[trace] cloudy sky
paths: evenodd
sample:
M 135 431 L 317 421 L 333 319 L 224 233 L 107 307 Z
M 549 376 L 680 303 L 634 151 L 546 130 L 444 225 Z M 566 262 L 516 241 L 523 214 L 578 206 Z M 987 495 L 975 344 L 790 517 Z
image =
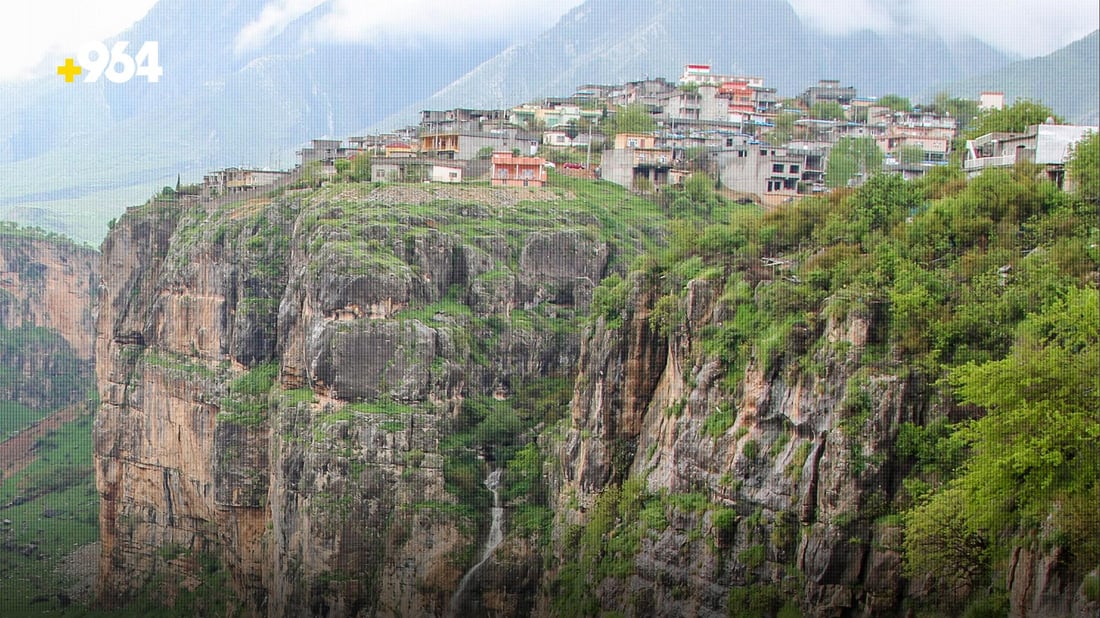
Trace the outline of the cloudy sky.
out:
M 312 35 L 337 40 L 407 44 L 428 37 L 444 37 L 461 42 L 483 39 L 522 38 L 552 25 L 556 19 L 583 0 L 401 0 L 272 0 L 237 37 L 237 46 L 242 52 L 278 34 L 292 20 L 324 3 L 329 6 Z M 902 28 L 929 28 L 944 36 L 972 35 L 995 47 L 1025 57 L 1046 54 L 1097 29 L 1100 22 L 1097 0 L 788 0 L 801 17 L 812 26 L 831 33 L 841 34 L 867 28 L 887 33 Z M 109 38 L 142 17 L 157 0 L 19 0 L 5 2 L 0 10 L 0 80 L 18 79 L 52 72 L 52 65 L 82 42 Z

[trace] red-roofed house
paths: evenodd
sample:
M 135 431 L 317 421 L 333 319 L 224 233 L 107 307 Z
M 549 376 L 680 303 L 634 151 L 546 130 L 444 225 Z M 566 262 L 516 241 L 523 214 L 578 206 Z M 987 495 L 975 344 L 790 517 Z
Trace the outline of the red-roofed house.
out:
M 527 186 L 542 187 L 546 182 L 545 159 L 538 157 L 527 157 L 517 156 L 507 152 L 497 152 L 492 154 L 491 186 Z

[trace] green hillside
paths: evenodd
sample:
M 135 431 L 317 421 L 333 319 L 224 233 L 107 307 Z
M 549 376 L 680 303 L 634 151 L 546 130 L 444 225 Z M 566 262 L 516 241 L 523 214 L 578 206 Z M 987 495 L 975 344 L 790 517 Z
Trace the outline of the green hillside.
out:
M 975 98 L 983 91 L 1004 91 L 1008 102 L 1022 98 L 1042 101 L 1070 123 L 1096 125 L 1100 120 L 1100 80 L 1097 75 L 1100 64 L 1100 30 L 1046 56 L 1016 62 L 1001 69 L 976 77 L 948 84 L 941 89 L 958 96 Z

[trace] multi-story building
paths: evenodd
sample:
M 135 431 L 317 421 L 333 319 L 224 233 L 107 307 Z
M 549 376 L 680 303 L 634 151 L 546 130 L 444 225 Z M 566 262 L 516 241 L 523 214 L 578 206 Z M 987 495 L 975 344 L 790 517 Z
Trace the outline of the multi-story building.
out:
M 851 86 L 841 87 L 839 80 L 820 80 L 818 84 L 810 87 L 798 97 L 806 108 L 811 108 L 815 103 L 834 102 L 847 107 L 857 95 L 856 87 Z
M 966 149 L 963 155 L 963 169 L 972 176 L 988 168 L 1011 167 L 1022 161 L 1042 165 L 1045 175 L 1059 186 L 1063 185 L 1065 174 L 1065 163 L 1074 145 L 1090 132 L 1097 132 L 1098 126 L 1041 124 L 1029 126 L 1023 133 L 998 132 L 986 134 L 966 142 Z
M 655 188 L 670 184 L 670 172 L 675 164 L 673 148 L 659 143 L 657 137 L 651 134 L 631 133 L 621 133 L 615 136 L 614 149 L 603 151 L 601 163 L 601 176 L 605 179 L 630 189 Z
M 712 154 L 719 178 L 723 186 L 734 191 L 757 196 L 763 203 L 773 205 L 822 188 L 827 152 L 820 146 L 803 145 L 791 147 L 779 147 L 761 143 L 741 145 Z
M 485 149 L 496 151 L 518 149 L 522 152 L 533 152 L 537 149 L 540 139 L 539 135 L 515 129 L 501 129 L 481 132 L 467 131 L 447 131 L 422 134 L 419 139 L 421 155 L 446 159 L 470 160 L 475 158 Z

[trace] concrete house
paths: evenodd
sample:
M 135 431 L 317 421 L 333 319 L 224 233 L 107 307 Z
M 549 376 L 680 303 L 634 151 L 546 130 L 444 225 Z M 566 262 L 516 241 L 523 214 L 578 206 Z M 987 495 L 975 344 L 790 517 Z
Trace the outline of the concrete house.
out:
M 573 140 L 566 131 L 548 130 L 543 133 L 542 143 L 545 145 L 555 147 L 569 147 L 573 146 Z
M 823 148 L 807 146 L 786 148 L 762 144 L 747 144 L 713 154 L 721 183 L 725 187 L 738 192 L 756 195 L 765 204 L 773 205 L 813 191 L 823 180 L 825 172 L 826 153 Z
M 398 157 L 413 157 L 417 154 L 414 145 L 406 142 L 389 142 L 384 147 L 384 151 L 385 157 L 393 158 Z
M 434 159 L 414 157 L 400 156 L 396 157 L 378 157 L 373 159 L 371 163 L 371 179 L 375 182 L 434 182 L 455 183 L 462 182 L 466 174 L 466 163 L 461 161 Z
M 613 150 L 604 150 L 601 163 L 601 172 L 603 178 L 629 189 L 639 189 L 647 186 L 655 188 L 670 184 L 670 171 L 675 165 L 673 148 L 663 145 L 658 145 L 658 139 L 655 135 L 635 133 L 621 133 L 615 136 Z
M 204 196 L 210 197 L 242 192 L 257 188 L 273 186 L 282 180 L 288 178 L 290 173 L 285 171 L 249 169 L 232 167 L 217 171 L 204 175 L 202 192 Z
M 540 187 L 545 185 L 547 178 L 545 166 L 546 160 L 540 157 L 530 157 L 516 156 L 509 152 L 494 152 L 492 156 L 491 179 L 491 186 L 507 186 Z
M 424 156 L 444 159 L 471 160 L 477 157 L 479 152 L 486 148 L 497 151 L 518 149 L 522 152 L 532 152 L 537 149 L 540 137 L 533 134 L 515 129 L 502 129 L 478 132 L 472 131 L 427 133 L 420 136 L 420 153 Z
M 988 168 L 1011 167 L 1020 162 L 1028 162 L 1042 165 L 1046 176 L 1060 187 L 1064 185 L 1065 163 L 1074 145 L 1090 132 L 1097 132 L 1098 126 L 1042 124 L 1029 126 L 1024 133 L 990 133 L 967 141 L 963 161 L 963 168 L 971 177 Z
M 839 80 L 820 80 L 818 84 L 810 87 L 797 98 L 809 109 L 816 103 L 829 102 L 835 102 L 843 106 L 849 106 L 857 95 L 856 87 L 851 86 L 841 87 Z
M 305 165 L 317 161 L 326 166 L 330 166 L 334 163 L 335 159 L 339 158 L 342 147 L 342 140 L 336 139 L 313 139 L 310 146 L 298 151 L 301 165 Z

